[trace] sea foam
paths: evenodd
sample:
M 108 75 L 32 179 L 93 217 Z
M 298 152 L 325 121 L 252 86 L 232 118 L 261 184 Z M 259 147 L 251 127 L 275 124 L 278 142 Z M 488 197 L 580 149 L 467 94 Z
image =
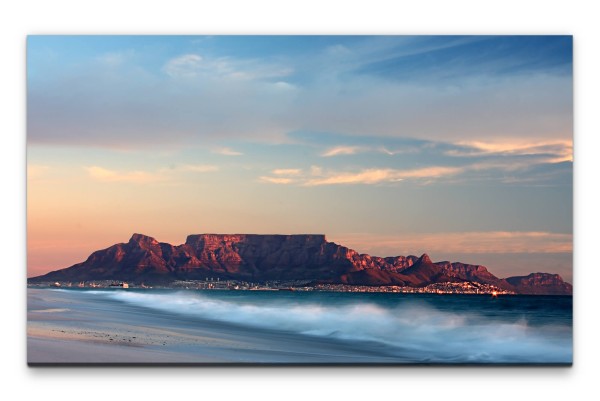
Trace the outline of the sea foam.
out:
M 523 316 L 513 320 L 501 320 L 468 311 L 453 312 L 443 311 L 429 304 L 418 302 L 408 302 L 388 308 L 372 302 L 352 302 L 341 304 L 316 303 L 306 299 L 293 301 L 288 299 L 240 297 L 222 298 L 190 291 L 160 293 L 119 291 L 93 291 L 114 300 L 166 313 L 182 315 L 194 319 L 218 321 L 241 326 L 284 331 L 300 335 L 327 338 L 349 343 L 364 347 L 375 347 L 394 357 L 422 362 L 492 363 L 569 363 L 572 358 L 572 341 L 571 328 L 564 325 L 530 325 Z

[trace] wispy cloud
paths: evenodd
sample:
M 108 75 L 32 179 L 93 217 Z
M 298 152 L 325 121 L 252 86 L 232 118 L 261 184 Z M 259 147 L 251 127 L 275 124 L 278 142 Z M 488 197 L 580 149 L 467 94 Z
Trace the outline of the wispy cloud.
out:
M 302 174 L 302 169 L 275 169 L 270 172 L 275 176 L 262 176 L 258 178 L 262 182 L 274 184 L 289 184 L 296 183 Z
M 422 151 L 422 148 L 411 146 L 406 146 L 400 149 L 395 149 L 391 150 L 386 147 L 380 147 L 376 149 L 379 152 L 390 156 L 394 156 L 398 154 L 418 153 Z
M 118 182 L 141 183 L 146 183 L 159 181 L 165 178 L 159 173 L 152 173 L 144 171 L 120 171 L 112 170 L 97 166 L 90 166 L 85 168 L 91 178 L 104 182 Z
M 196 54 L 186 54 L 174 58 L 170 60 L 166 63 L 164 67 L 164 71 L 170 76 L 175 77 L 193 77 L 197 76 L 200 70 L 202 63 L 203 58 Z
M 262 176 L 258 178 L 260 179 L 260 181 L 268 183 L 277 184 L 290 184 L 294 182 L 294 179 L 287 177 L 276 177 L 266 176 Z
M 397 170 L 389 169 L 368 169 L 357 172 L 348 172 L 334 173 L 324 177 L 309 179 L 303 184 L 307 186 L 331 185 L 346 184 L 375 184 L 383 182 L 397 182 L 403 180 L 403 179 Z
M 301 169 L 276 169 L 272 171 L 273 174 L 278 175 L 297 176 L 303 173 Z
M 344 244 L 360 252 L 365 252 L 380 256 L 402 255 L 428 253 L 438 254 L 459 253 L 471 253 L 475 254 L 492 253 L 570 253 L 573 249 L 573 234 L 536 231 L 475 231 L 469 232 L 406 233 L 395 235 L 386 235 L 362 233 L 348 234 L 341 234 L 330 239 Z
M 437 178 L 447 176 L 455 175 L 460 173 L 464 171 L 464 167 L 433 166 L 429 167 L 408 170 L 398 171 L 398 175 L 399 175 L 403 178 Z
M 156 171 L 145 171 L 141 170 L 127 171 L 122 171 L 110 169 L 98 166 L 92 166 L 84 167 L 90 177 L 98 181 L 105 182 L 122 182 L 143 184 L 147 183 L 172 181 L 175 174 L 186 173 L 202 173 L 215 172 L 219 170 L 218 166 L 212 165 L 186 164 L 184 165 L 160 169 Z
M 174 78 L 192 78 L 197 77 L 212 78 L 234 80 L 257 80 L 281 78 L 290 75 L 293 71 L 293 69 L 273 63 L 268 63 L 261 60 L 253 59 L 243 59 L 231 57 L 215 57 L 202 56 L 198 54 L 186 54 L 172 58 L 164 64 L 164 72 L 168 75 Z M 293 85 L 278 80 L 275 84 L 282 88 L 291 89 Z
M 272 86 L 276 89 L 283 91 L 292 91 L 298 89 L 298 87 L 297 86 L 285 81 L 278 81 L 272 84 Z
M 332 171 L 324 172 L 322 168 L 318 166 L 312 166 L 309 174 L 302 174 L 302 170 L 298 169 L 278 169 L 271 172 L 278 177 L 261 176 L 260 181 L 279 184 L 296 184 L 307 186 L 339 185 L 348 184 L 367 184 L 392 183 L 402 181 L 408 179 L 437 179 L 442 177 L 456 175 L 464 170 L 458 167 L 433 166 L 424 168 L 404 170 L 374 168 L 361 170 L 353 172 L 345 171 L 346 172 Z M 289 177 L 283 178 L 280 176 L 293 176 L 293 179 Z
M 375 153 L 382 153 L 387 155 L 392 156 L 399 154 L 417 153 L 423 150 L 419 147 L 409 146 L 398 149 L 391 150 L 384 146 L 377 147 L 363 146 L 336 146 L 327 150 L 320 155 L 324 157 L 329 157 L 343 155 L 354 155 L 354 154 L 370 152 Z
M 322 152 L 322 156 L 327 157 L 342 155 L 350 155 L 355 154 L 364 149 L 358 146 L 338 146 L 328 150 L 323 153 Z
M 228 156 L 238 156 L 243 155 L 243 153 L 232 149 L 227 147 L 220 147 L 222 148 L 213 149 L 212 152 L 213 153 Z
M 322 177 L 310 178 L 305 181 L 304 185 L 309 186 L 350 184 L 375 184 L 389 182 L 396 182 L 408 179 L 434 179 L 458 174 L 464 170 L 458 167 L 431 166 L 431 167 L 408 170 L 384 169 L 368 169 L 355 172 L 336 172 L 330 173 Z
M 436 80 L 451 79 L 455 80 L 467 76 L 527 75 L 540 71 L 550 74 L 566 74 L 570 73 L 571 57 L 571 41 L 570 37 L 516 36 L 493 37 L 489 36 L 441 37 L 408 38 L 404 46 L 393 45 L 385 48 L 380 60 L 375 60 L 375 55 L 368 58 L 359 70 L 367 74 L 376 74 L 391 80 L 413 80 L 429 79 Z
M 453 149 L 446 151 L 446 155 L 460 157 L 471 157 L 495 155 L 517 156 L 522 155 L 544 155 L 548 156 L 548 162 L 553 162 L 572 161 L 573 144 L 571 140 L 543 141 L 539 141 L 533 142 L 525 140 L 526 141 L 498 141 L 494 142 L 472 141 L 464 141 L 456 142 L 460 149 Z
M 297 169 L 280 169 L 272 171 L 273 175 L 278 176 L 293 175 L 295 180 L 277 181 L 277 183 L 295 184 L 305 186 L 344 185 L 369 185 L 391 183 L 397 183 L 401 181 L 409 181 L 427 185 L 440 181 L 456 183 L 482 181 L 510 184 L 560 185 L 565 184 L 569 169 L 565 164 L 565 159 L 570 160 L 557 154 L 546 153 L 536 154 L 525 153 L 521 155 L 507 155 L 497 156 L 483 155 L 475 158 L 463 156 L 466 160 L 457 165 L 434 165 L 416 168 L 406 168 L 402 169 L 385 167 L 371 167 L 341 170 L 337 169 L 328 169 L 314 165 L 305 170 Z M 453 155 L 448 162 L 456 164 Z
M 90 41 L 94 61 L 72 65 L 58 61 L 52 70 L 32 57 L 29 66 L 43 72 L 28 88 L 28 142 L 35 143 L 130 148 L 177 145 L 197 140 L 212 144 L 215 138 L 241 138 L 245 140 L 268 141 L 298 129 L 391 137 L 409 134 L 423 139 L 448 141 L 528 137 L 533 138 L 567 138 L 572 135 L 572 81 L 570 76 L 541 73 L 528 76 L 507 74 L 503 68 L 485 80 L 462 70 L 464 60 L 481 61 L 498 52 L 501 60 L 517 52 L 516 65 L 535 67 L 548 56 L 548 66 L 555 65 L 554 52 L 538 54 L 542 59 L 532 63 L 530 38 L 422 38 L 416 37 L 340 38 L 338 42 L 307 37 L 307 53 L 284 50 L 280 41 L 289 41 L 290 50 L 297 38 L 279 38 L 273 41 L 281 56 L 276 57 L 262 45 L 242 53 L 253 57 L 244 59 L 230 45 L 239 38 L 222 37 L 212 40 L 212 53 L 190 51 L 172 56 L 156 50 L 162 46 L 139 46 L 131 62 L 121 63 L 122 54 L 105 54 Z M 442 51 L 446 69 L 429 57 L 431 50 L 463 45 L 465 41 L 478 41 L 482 47 L 462 49 L 458 58 Z M 438 72 L 446 73 L 449 67 L 459 76 L 450 83 L 434 79 Z M 66 54 L 89 59 L 75 48 Z M 151 60 L 162 60 L 159 75 Z M 565 39 L 547 37 L 541 42 L 561 42 Z M 352 61 L 342 61 L 340 54 L 352 54 Z M 559 51 L 567 65 L 570 53 Z M 478 63 L 480 71 L 489 71 L 489 65 Z M 118 74 L 106 65 L 121 65 Z M 31 47 L 30 54 L 39 54 L 42 49 Z M 69 74 L 56 73 L 70 67 Z M 249 39 L 248 44 L 265 39 Z M 385 147 L 389 152 L 396 153 L 396 149 Z M 415 73 L 423 79 L 411 79 Z M 147 38 L 149 44 L 157 39 Z

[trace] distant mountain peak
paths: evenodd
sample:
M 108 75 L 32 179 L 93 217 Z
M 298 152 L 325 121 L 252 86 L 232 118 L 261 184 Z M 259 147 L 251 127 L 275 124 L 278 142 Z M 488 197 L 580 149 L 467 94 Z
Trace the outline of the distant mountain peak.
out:
M 425 253 L 421 255 L 417 261 L 418 263 L 427 264 L 434 264 L 427 253 Z
M 134 233 L 131 237 L 129 241 L 129 243 L 142 244 L 150 244 L 154 245 L 159 243 L 158 242 L 155 238 L 142 234 L 138 233 Z

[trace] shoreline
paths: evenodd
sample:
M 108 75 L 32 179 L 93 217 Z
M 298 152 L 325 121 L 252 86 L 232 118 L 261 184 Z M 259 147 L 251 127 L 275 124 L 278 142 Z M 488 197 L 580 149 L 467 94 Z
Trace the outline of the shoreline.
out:
M 139 285 L 123 282 L 119 285 L 96 283 L 85 285 L 73 285 L 69 282 L 41 283 L 28 283 L 27 288 L 49 288 L 72 289 L 133 289 L 137 290 L 154 289 L 206 290 L 213 291 L 282 291 L 311 292 L 340 292 L 363 293 L 390 293 L 413 294 L 450 294 L 473 295 L 528 295 L 526 294 L 519 294 L 513 291 L 502 289 L 493 285 L 470 282 L 448 282 L 432 284 L 422 287 L 415 287 L 391 285 L 372 286 L 341 284 L 319 284 L 307 286 L 280 286 L 258 285 L 245 287 L 231 284 L 225 281 L 221 284 L 187 281 L 185 282 L 176 282 L 169 285 Z M 555 295 L 553 294 L 538 294 L 542 295 Z
M 253 327 L 246 327 L 230 323 L 185 317 L 157 311 L 150 312 L 140 307 L 104 301 L 95 295 L 85 301 L 76 296 L 82 291 L 48 291 L 44 289 L 29 289 L 28 300 L 27 339 L 27 364 L 62 364 L 113 363 L 117 364 L 138 363 L 160 364 L 165 363 L 205 364 L 220 363 L 226 364 L 239 363 L 304 363 L 398 363 L 402 361 L 378 352 L 361 350 L 357 344 L 341 342 L 335 339 L 306 336 L 286 331 Z

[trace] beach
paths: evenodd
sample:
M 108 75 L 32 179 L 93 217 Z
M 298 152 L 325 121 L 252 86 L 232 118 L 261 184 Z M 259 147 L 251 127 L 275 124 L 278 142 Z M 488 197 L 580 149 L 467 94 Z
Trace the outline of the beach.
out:
M 95 290 L 28 288 L 27 362 L 31 365 L 58 364 L 322 364 L 414 364 L 529 363 L 571 364 L 572 346 L 570 297 L 554 298 L 554 306 L 543 297 L 508 297 L 499 300 L 478 296 L 421 296 L 410 294 L 287 293 L 244 291 L 115 290 Z
M 306 338 L 282 331 L 254 328 L 250 329 L 225 323 L 187 318 L 180 316 L 107 301 L 88 293 L 91 297 L 85 301 L 80 298 L 81 292 L 28 289 L 28 364 L 129 363 L 179 363 L 183 364 L 224 363 L 288 363 L 375 362 L 384 362 L 387 358 L 356 350 L 327 339 Z

